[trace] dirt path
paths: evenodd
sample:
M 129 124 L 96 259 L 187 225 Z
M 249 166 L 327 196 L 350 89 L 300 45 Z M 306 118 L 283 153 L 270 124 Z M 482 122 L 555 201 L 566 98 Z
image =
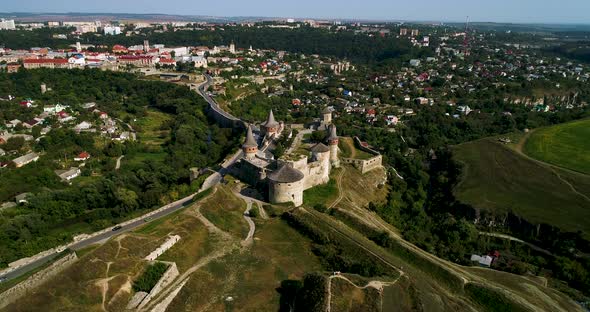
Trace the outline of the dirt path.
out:
M 115 170 L 119 170 L 120 169 L 121 161 L 121 159 L 125 156 L 123 155 L 119 157 L 118 156 L 116 163 Z
M 262 204 L 259 202 L 257 202 L 257 206 L 259 210 L 260 215 L 263 219 L 267 219 L 269 218 L 268 215 L 264 209 Z
M 382 294 L 384 287 L 391 286 L 397 283 L 404 275 L 404 273 L 400 271 L 401 272 L 400 276 L 391 282 L 387 282 L 376 280 L 372 280 L 368 282 L 365 286 L 359 286 L 357 285 L 345 276 L 339 274 L 337 275 L 333 275 L 328 278 L 327 293 L 327 297 L 328 297 L 327 301 L 326 312 L 331 312 L 331 304 L 332 294 L 331 289 L 332 279 L 337 278 L 342 279 L 346 281 L 358 289 L 365 289 L 370 287 L 375 289 L 379 291 L 380 295 L 381 303 L 382 308 Z
M 344 194 L 342 186 L 342 180 L 346 169 L 345 167 L 341 167 L 342 169 L 338 177 L 337 178 L 337 186 L 339 194 L 338 198 L 328 207 L 329 209 L 333 208 L 338 204 L 341 202 L 344 197 Z
M 350 156 L 347 158 L 356 158 L 356 147 L 355 147 L 353 142 L 350 141 L 352 140 L 346 139 L 343 142 L 346 144 L 351 152 Z
M 252 201 L 250 200 L 246 200 L 247 205 L 246 209 L 243 214 L 244 219 L 245 219 L 249 226 L 249 231 L 246 237 L 241 243 L 242 246 L 247 246 L 251 245 L 253 241 L 253 237 L 255 230 L 255 224 L 252 220 L 249 214 L 249 213 L 252 208 Z
M 217 235 L 223 240 L 219 243 L 222 247 L 203 257 L 178 277 L 157 295 L 152 299 L 150 303 L 140 310 L 143 311 L 147 311 L 153 308 L 155 312 L 160 310 L 156 310 L 156 307 L 160 306 L 159 302 L 168 302 L 165 306 L 167 307 L 189 278 L 191 274 L 195 272 L 211 262 L 224 256 L 239 248 L 240 246 L 232 236 L 232 235 L 220 229 L 203 215 L 200 210 L 202 204 L 198 204 L 193 213 L 205 226 L 211 234 Z M 200 202 L 204 202 L 214 194 L 218 190 L 215 187 L 214 191 Z
M 488 236 L 493 237 L 505 239 L 512 241 L 518 242 L 526 245 L 537 251 L 544 253 L 551 256 L 554 255 L 549 251 L 547 250 L 530 243 L 509 235 L 497 233 L 483 232 L 479 232 L 480 235 Z

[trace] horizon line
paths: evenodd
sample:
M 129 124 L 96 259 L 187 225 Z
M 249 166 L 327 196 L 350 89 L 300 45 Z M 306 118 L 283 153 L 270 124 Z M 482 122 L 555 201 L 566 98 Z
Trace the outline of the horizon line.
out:
M 21 14 L 48 15 L 71 15 L 75 14 L 82 15 L 146 15 L 172 16 L 191 18 L 204 18 L 227 19 L 257 19 L 284 20 L 288 19 L 303 20 L 309 19 L 314 20 L 342 21 L 349 22 L 384 22 L 389 23 L 393 22 L 426 23 L 453 23 L 464 24 L 466 21 L 450 20 L 409 19 L 389 18 L 373 18 L 351 17 L 300 17 L 293 16 L 289 17 L 281 16 L 255 16 L 241 15 L 232 16 L 210 15 L 195 15 L 185 14 L 163 13 L 139 13 L 121 12 L 117 13 L 113 12 L 43 12 L 23 11 L 21 12 L 0 12 L 0 15 Z M 538 22 L 530 21 L 524 22 L 512 21 L 508 22 L 475 20 L 477 21 L 469 21 L 470 24 L 486 23 L 524 25 L 571 25 L 590 26 L 590 22 Z

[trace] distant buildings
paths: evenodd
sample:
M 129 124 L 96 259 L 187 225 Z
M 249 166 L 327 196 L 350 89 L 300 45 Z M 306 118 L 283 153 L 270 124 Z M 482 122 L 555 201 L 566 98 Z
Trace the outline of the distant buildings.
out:
M 118 26 L 107 26 L 103 28 L 103 31 L 105 35 L 117 35 L 121 34 L 121 28 Z
M 24 59 L 23 64 L 24 68 L 28 69 L 45 68 L 70 68 L 70 64 L 67 59 Z
M 1 19 L 0 22 L 0 30 L 13 30 L 16 28 L 15 25 L 14 20 L 9 20 Z

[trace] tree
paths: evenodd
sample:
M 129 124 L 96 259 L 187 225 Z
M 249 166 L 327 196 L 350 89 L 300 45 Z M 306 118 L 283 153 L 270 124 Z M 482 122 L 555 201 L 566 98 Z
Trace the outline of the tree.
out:
M 12 137 L 8 139 L 4 145 L 4 148 L 9 151 L 11 151 L 20 150 L 24 145 L 25 141 L 23 137 Z

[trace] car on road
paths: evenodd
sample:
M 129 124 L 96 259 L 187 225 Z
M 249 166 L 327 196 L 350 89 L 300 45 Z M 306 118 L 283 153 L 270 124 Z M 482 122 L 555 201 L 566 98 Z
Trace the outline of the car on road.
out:
M 0 283 L 1 283 L 7 280 L 7 278 L 5 277 L 0 277 Z
M 112 231 L 117 231 L 121 229 L 123 227 L 119 225 L 118 225 L 114 227 L 113 227 Z
M 146 217 L 145 219 L 144 217 L 144 222 L 148 222 L 152 219 L 150 217 Z

